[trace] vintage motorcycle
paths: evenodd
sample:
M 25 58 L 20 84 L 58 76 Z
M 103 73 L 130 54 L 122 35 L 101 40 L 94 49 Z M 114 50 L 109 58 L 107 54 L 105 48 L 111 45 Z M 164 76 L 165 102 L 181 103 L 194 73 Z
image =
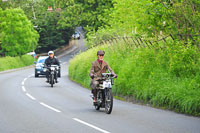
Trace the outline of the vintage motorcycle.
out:
M 46 68 L 47 69 L 43 71 L 47 71 L 49 74 L 49 82 L 51 85 L 52 88 L 53 86 L 56 82 L 57 80 L 60 67 L 57 65 L 49 65 L 51 66 L 47 66 Z
M 97 102 L 94 103 L 95 109 L 98 110 L 101 108 L 105 108 L 106 113 L 109 114 L 112 112 L 113 104 L 112 86 L 113 84 L 114 86 L 113 78 L 114 78 L 112 74 L 110 73 L 102 73 L 102 77 L 98 80 L 100 84 L 99 85 L 97 89 Z M 94 97 L 93 98 L 94 100 Z

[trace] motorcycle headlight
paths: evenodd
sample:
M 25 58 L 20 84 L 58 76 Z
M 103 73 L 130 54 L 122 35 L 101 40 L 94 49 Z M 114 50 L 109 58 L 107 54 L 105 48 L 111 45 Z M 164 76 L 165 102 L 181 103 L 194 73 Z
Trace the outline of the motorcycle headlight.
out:
M 45 68 L 42 70 L 45 72 L 48 70 Z
M 53 67 L 51 67 L 51 70 L 54 71 L 56 69 Z

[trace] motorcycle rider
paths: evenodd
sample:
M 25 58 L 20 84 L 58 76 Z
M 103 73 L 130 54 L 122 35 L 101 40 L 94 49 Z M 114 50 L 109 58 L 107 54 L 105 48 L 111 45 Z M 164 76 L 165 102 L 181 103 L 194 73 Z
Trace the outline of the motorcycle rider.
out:
M 99 50 L 97 53 L 97 57 L 98 59 L 92 63 L 92 67 L 91 67 L 89 76 L 91 77 L 91 83 L 90 85 L 92 89 L 92 91 L 94 98 L 94 102 L 96 102 L 97 90 L 96 90 L 99 84 L 99 80 L 98 82 L 99 78 L 103 77 L 102 76 L 102 73 L 106 73 L 106 72 L 108 69 L 115 78 L 117 77 L 117 76 L 111 68 L 106 61 L 103 60 L 105 52 L 103 50 Z
M 48 54 L 49 57 L 45 60 L 45 66 L 47 67 L 51 65 L 56 65 L 60 66 L 60 63 L 58 59 L 54 57 L 54 52 L 53 51 L 49 51 Z M 48 70 L 46 74 L 47 81 L 45 82 L 49 82 L 49 77 L 50 73 Z M 57 76 L 55 76 L 56 83 L 58 83 L 57 78 Z

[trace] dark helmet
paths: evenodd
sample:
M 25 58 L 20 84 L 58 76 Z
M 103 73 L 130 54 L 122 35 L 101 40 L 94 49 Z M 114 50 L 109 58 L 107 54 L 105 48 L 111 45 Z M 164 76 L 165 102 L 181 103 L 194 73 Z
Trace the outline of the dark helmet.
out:
M 100 55 L 104 55 L 106 53 L 102 50 L 100 50 L 97 52 L 97 56 Z

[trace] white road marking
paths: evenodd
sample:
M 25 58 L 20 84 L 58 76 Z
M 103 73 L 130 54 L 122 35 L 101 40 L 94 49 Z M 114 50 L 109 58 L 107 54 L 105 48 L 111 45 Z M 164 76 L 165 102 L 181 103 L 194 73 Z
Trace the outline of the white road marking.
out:
M 29 78 L 35 74 L 32 74 L 27 77 Z
M 22 86 L 22 89 L 25 93 L 26 91 L 26 90 L 24 86 Z
M 26 77 L 24 80 L 24 83 L 27 79 Z
M 37 100 L 35 98 L 28 93 L 26 93 L 27 96 L 33 100 Z
M 50 106 L 42 102 L 39 102 L 40 104 L 48 108 L 49 109 L 50 109 L 56 112 L 60 113 L 61 111 Z M 25 93 L 26 91 L 26 89 L 24 85 L 25 81 L 29 78 L 35 74 L 32 74 L 30 75 L 26 78 L 23 80 L 22 85 L 22 89 Z M 25 94 L 31 99 L 34 100 L 35 100 L 37 99 L 28 93 Z
M 97 127 L 88 123 L 76 118 L 74 118 L 72 119 L 78 122 L 88 126 L 97 130 L 104 133 L 111 133 L 107 131 Z
M 40 102 L 40 104 L 54 111 L 58 113 L 62 112 L 61 111 L 50 106 L 44 103 Z
M 68 63 L 66 62 L 65 62 L 60 65 L 64 65 Z

